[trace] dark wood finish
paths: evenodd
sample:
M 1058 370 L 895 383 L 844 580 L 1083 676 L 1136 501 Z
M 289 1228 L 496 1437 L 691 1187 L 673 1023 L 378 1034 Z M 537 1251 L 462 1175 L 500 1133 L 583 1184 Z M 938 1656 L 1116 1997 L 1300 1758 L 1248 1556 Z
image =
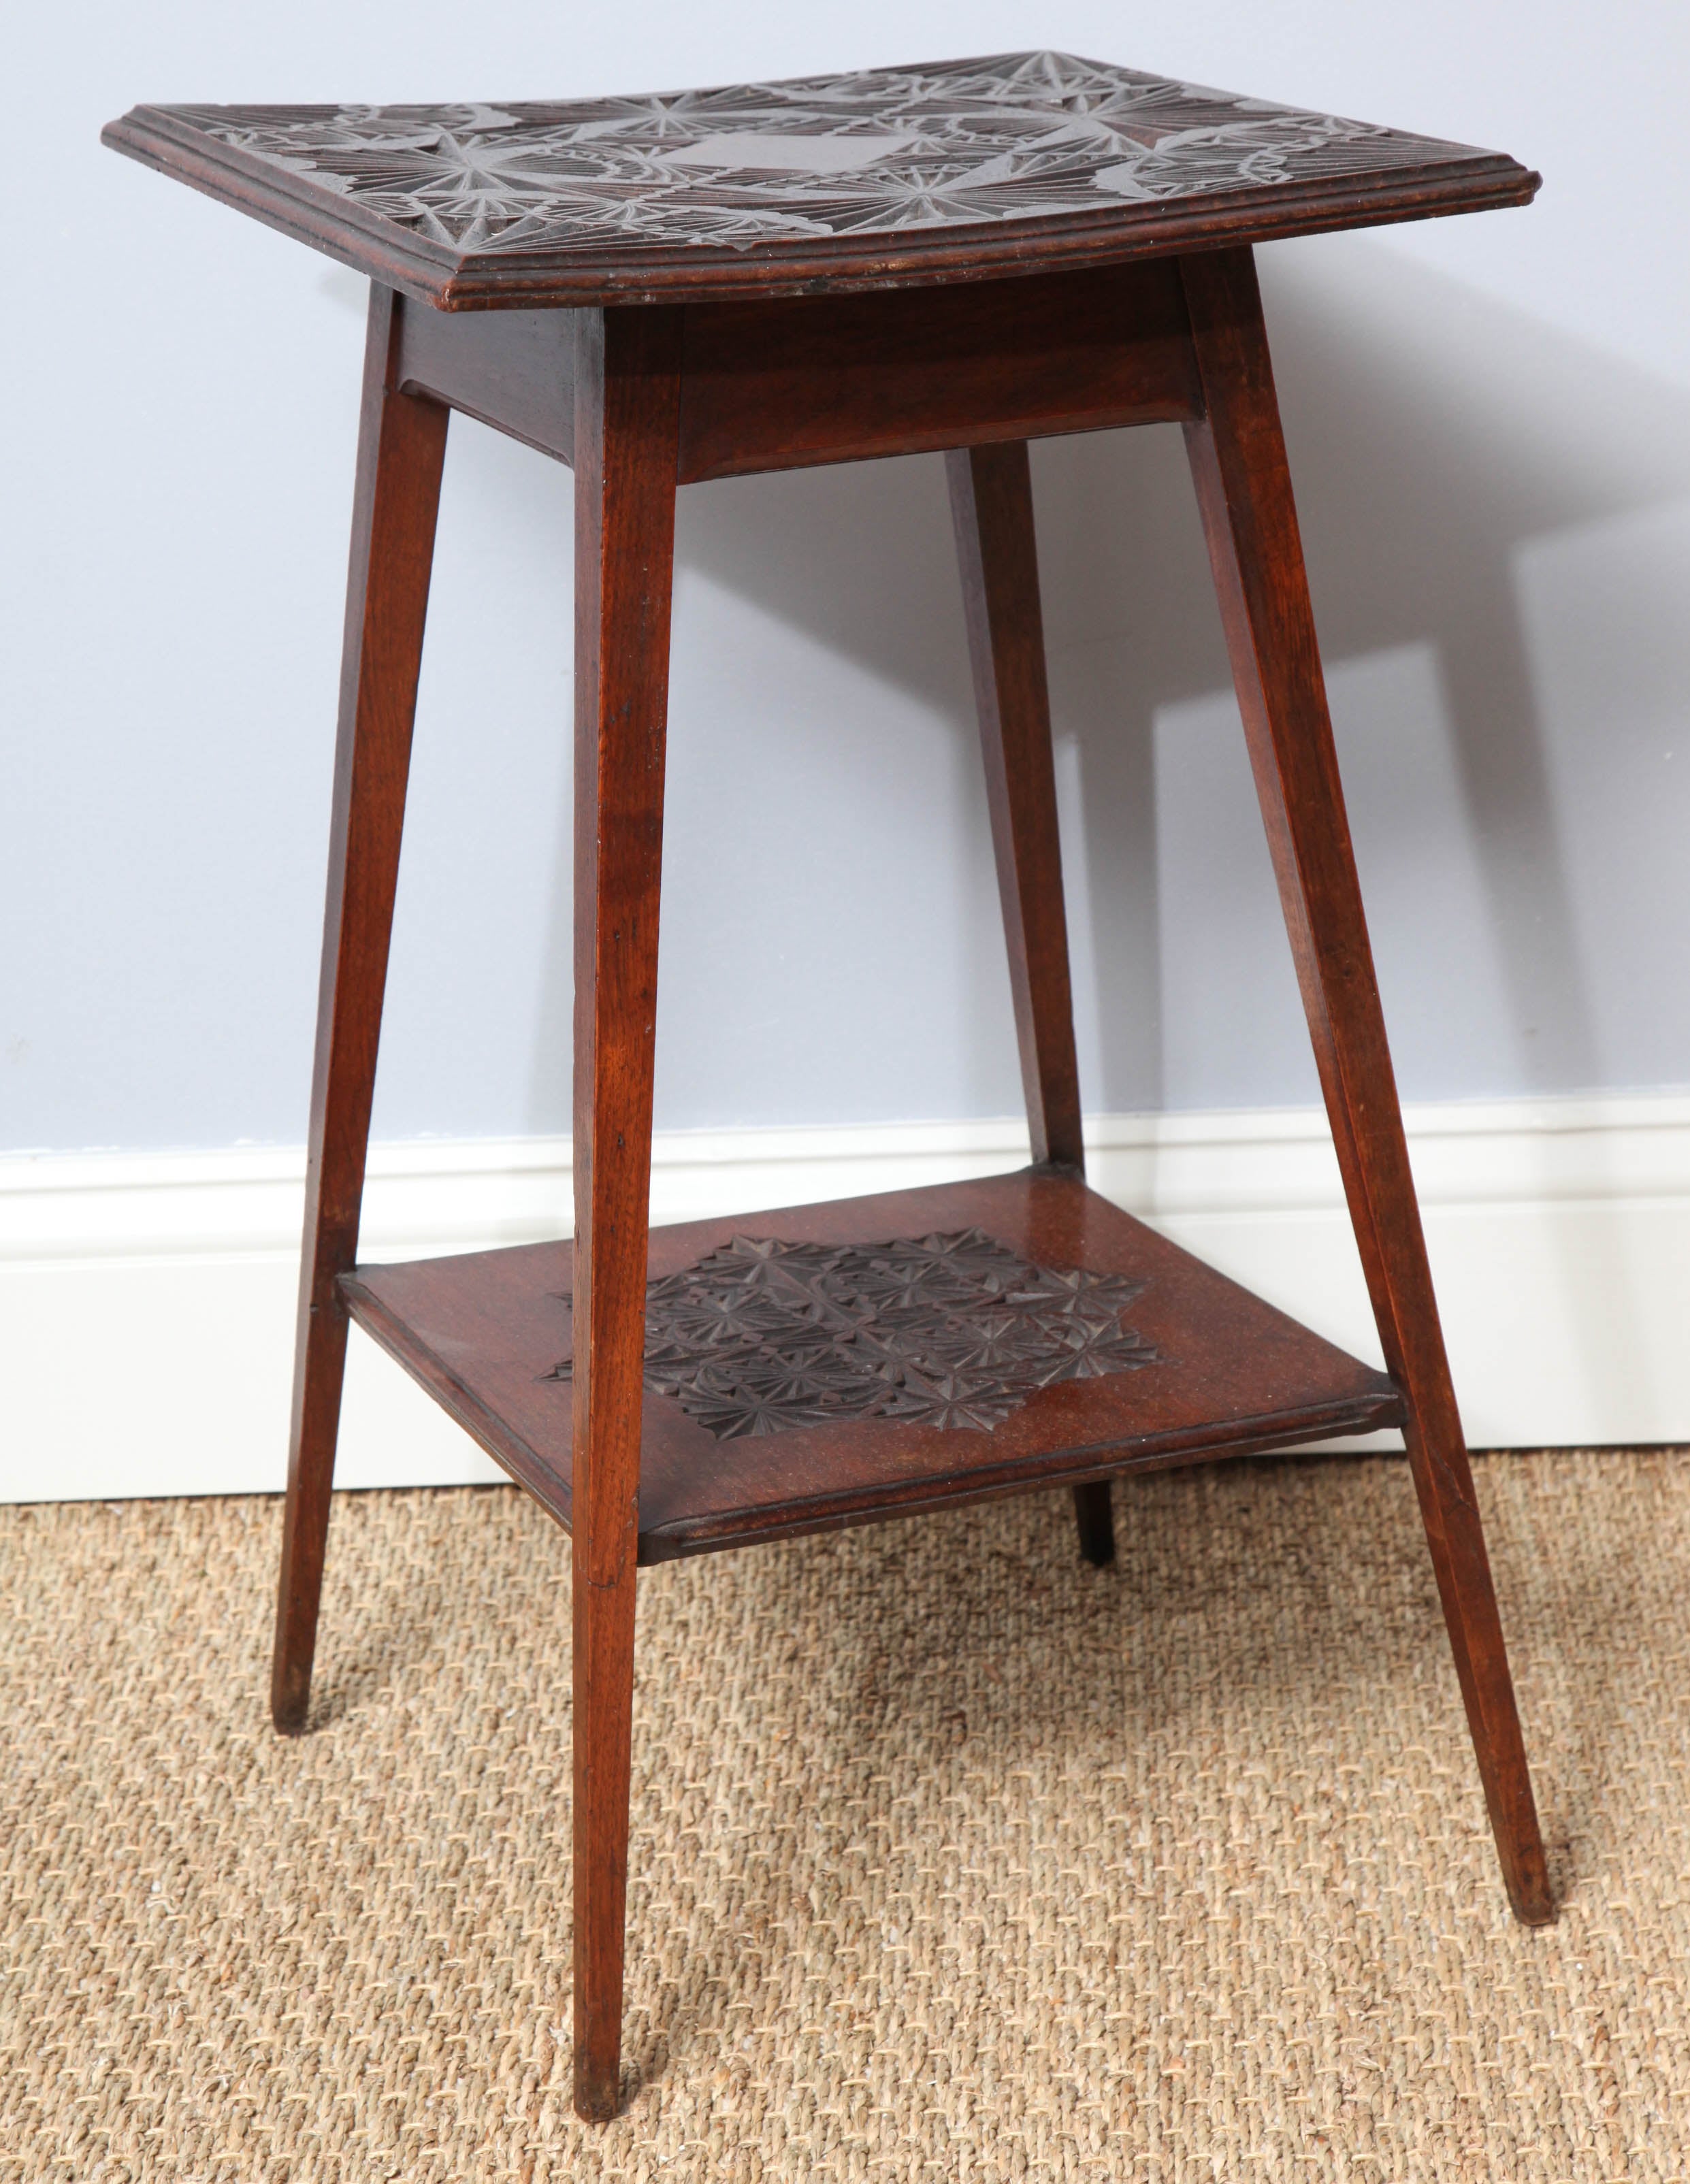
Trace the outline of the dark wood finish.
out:
M 947 455 L 947 473 L 960 568 L 1033 1160 L 1084 1173 L 1084 1149 L 1029 464 L 1024 441 L 954 451 Z M 1074 1490 L 1081 1554 L 1099 1567 L 1114 1559 L 1113 1519 L 1107 1483 L 1092 1482 Z M 1177 315 L 1177 347 L 1190 355 L 1182 306 Z
M 1443 1344 L 1384 1027 L 1339 777 L 1253 264 L 1247 251 L 1188 259 L 1183 268 L 1208 418 L 1187 428 L 1188 444 L 1263 813 L 1353 1219 L 1388 1368 L 1408 1407 L 1405 1435 L 1494 1832 L 1513 1908 L 1527 1924 L 1553 1918 L 1533 1796 L 1473 1483 Z
M 1083 1171 L 1084 1152 L 1058 826 L 1029 458 L 1024 442 L 952 453 L 947 465 L 999 887 L 1005 923 L 1021 1067 L 1034 1162 Z
M 1201 408 L 1179 275 L 1170 264 L 1152 264 L 863 298 L 845 297 L 688 308 L 684 314 L 680 481 L 955 448 L 966 444 L 1196 417 Z M 566 462 L 573 459 L 572 315 L 561 311 L 448 314 L 416 309 L 403 321 L 400 382 Z
M 827 1244 L 875 1243 L 977 1227 L 1038 1265 L 1125 1275 L 1147 1284 L 1127 1317 L 1161 1362 L 1143 1370 L 1048 1386 L 991 1432 L 942 1429 L 877 1418 L 718 1442 L 675 1401 L 647 1393 L 642 1425 L 638 1557 L 646 1563 L 1025 1491 L 1371 1429 L 1401 1419 L 1402 1401 L 1390 1380 L 1329 1345 L 1102 1199 L 1075 1175 L 1046 1168 L 980 1181 L 653 1229 L 644 1269 L 652 1278 L 680 1272 L 739 1235 Z M 572 1247 L 558 1242 L 406 1264 L 362 1267 L 342 1285 L 353 1316 L 568 1529 L 577 1524 L 571 1386 L 550 1375 L 574 1346 L 570 1294 L 579 1299 Z
M 644 1357 L 644 1330 L 669 632 L 680 385 L 680 315 L 652 309 L 580 314 L 576 328 L 575 1203 L 574 1284 L 578 1341 L 572 1390 L 572 1442 L 575 1451 L 573 1631 L 575 2103 L 583 2118 L 607 2120 L 618 2106 Z
M 574 314 L 554 310 L 449 315 L 427 309 L 413 309 L 400 320 L 399 382 L 407 391 L 429 397 L 566 463 L 574 460 Z
M 688 307 L 680 471 L 684 482 L 767 470 L 956 448 L 959 445 L 1195 417 L 1201 410 L 1179 277 L 1171 263 L 1156 263 L 885 295 Z
M 603 2120 L 618 2103 L 636 1573 L 640 1563 L 1066 1484 L 1091 1559 L 1113 1552 L 1112 1476 L 1403 1424 L 1506 1881 L 1522 1919 L 1553 1915 L 1505 1650 L 1428 1272 L 1338 779 L 1249 243 L 1260 238 L 1527 202 L 1538 178 L 1503 156 L 1246 100 L 1062 55 L 1035 53 L 648 99 L 508 108 L 137 108 L 105 140 L 373 276 L 339 733 L 273 1711 L 282 1730 L 304 1722 L 349 1312 L 574 1535 L 576 2106 Z M 1035 1166 L 1012 1178 L 647 1232 L 673 497 L 679 482 L 934 448 L 947 453 Z M 1348 1358 L 1107 1204 L 1085 1186 L 1026 440 L 1157 418 L 1184 421 L 1274 864 L 1388 1374 Z M 577 466 L 576 1243 L 403 1265 L 353 1268 L 435 516 L 449 411 L 455 407 Z M 674 1277 L 746 1234 L 789 1245 L 656 1292 L 653 1364 L 644 1339 L 648 1278 Z M 724 1402 L 717 1309 L 732 1316 L 738 1363 Z M 933 1235 L 951 1240 L 887 1260 L 865 1247 Z
M 1078 1267 L 1044 1268 L 978 1227 L 873 1242 L 822 1244 L 740 1235 L 679 1273 L 648 1280 L 646 1292 L 645 1393 L 673 1400 L 717 1442 L 868 1421 L 992 1432 L 1051 1385 L 1143 1370 L 1168 1362 L 1126 1318 L 1147 1286 L 1145 1279 Z
M 276 1729 L 290 1734 L 304 1727 L 309 1699 L 343 1373 L 347 1319 L 336 1281 L 354 1262 L 418 677 L 449 411 L 396 390 L 399 330 L 407 308 L 387 289 L 373 287 L 370 304 L 342 673 L 324 940 L 310 1129 L 306 1203 L 288 1476 L 273 1665 L 272 1710 Z
M 1539 179 L 1507 156 L 1216 92 L 1065 54 L 1029 53 L 678 95 L 477 108 L 138 107 L 105 130 L 103 141 L 394 287 L 448 310 L 714 300 L 913 286 L 1047 271 L 1529 202 Z
M 1113 1524 L 1112 1491 L 1109 1479 L 1088 1482 L 1074 1488 L 1074 1502 L 1082 1557 L 1097 1568 L 1111 1566 L 1116 1561 L 1117 1547 Z

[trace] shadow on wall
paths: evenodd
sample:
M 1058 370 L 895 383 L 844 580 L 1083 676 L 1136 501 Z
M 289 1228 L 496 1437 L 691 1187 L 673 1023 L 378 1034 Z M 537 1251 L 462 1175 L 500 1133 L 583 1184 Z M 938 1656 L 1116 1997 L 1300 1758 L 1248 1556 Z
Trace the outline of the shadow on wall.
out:
M 1403 1089 L 1409 1097 L 1499 1096 L 1690 1077 L 1683 978 L 1690 921 L 1665 844 L 1690 838 L 1690 749 L 1675 770 L 1665 755 L 1690 698 L 1690 398 L 1418 265 L 1383 243 L 1341 237 L 1263 252 L 1263 287 L 1322 640 Z M 1179 432 L 1152 428 L 1041 444 L 1035 468 L 1088 1105 L 1102 1109 L 1270 1104 L 1317 1096 L 1227 685 L 1227 670 Z M 888 700 L 949 724 L 951 766 L 918 784 L 967 833 L 968 956 L 938 967 L 957 984 L 959 1037 L 983 1006 L 1005 1013 L 976 1078 L 988 1113 L 1015 1105 L 1015 1082 L 941 465 L 926 458 L 724 483 L 683 497 L 678 583 L 722 593 L 873 681 Z M 823 735 L 858 820 L 903 793 L 896 733 L 850 719 L 772 689 L 780 735 Z M 1636 828 L 1654 826 L 1663 856 L 1637 856 Z M 678 632 L 677 709 L 690 666 Z M 910 919 L 907 948 L 925 947 L 924 918 Z

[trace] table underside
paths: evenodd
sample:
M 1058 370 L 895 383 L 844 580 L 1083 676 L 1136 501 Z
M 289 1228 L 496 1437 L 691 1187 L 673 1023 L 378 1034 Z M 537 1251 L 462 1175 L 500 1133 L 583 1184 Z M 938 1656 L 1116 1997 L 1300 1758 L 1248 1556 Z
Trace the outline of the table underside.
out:
M 1002 1178 L 655 1228 L 650 1232 L 646 1390 L 643 1416 L 639 1557 L 643 1563 L 1138 1470 L 1163 1468 L 1401 1424 L 1404 1408 L 1396 1386 L 1132 1218 L 1068 1173 L 1035 1168 Z M 339 1284 L 350 1313 L 566 1529 L 572 1503 L 572 1245 L 560 1241 L 404 1264 L 360 1267 Z M 771 1401 L 767 1357 L 786 1356 L 793 1373 Z M 701 1328 L 713 1308 L 736 1314 L 725 1338 Z M 771 1273 L 779 1305 L 743 1273 Z M 751 1310 L 722 1301 L 737 1283 Z

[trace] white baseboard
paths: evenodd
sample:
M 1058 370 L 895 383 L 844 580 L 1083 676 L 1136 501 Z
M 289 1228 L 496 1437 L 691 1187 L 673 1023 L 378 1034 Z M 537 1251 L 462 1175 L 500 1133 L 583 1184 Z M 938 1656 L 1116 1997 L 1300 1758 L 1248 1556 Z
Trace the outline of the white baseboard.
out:
M 4 1394 L 0 1501 L 272 1490 L 282 1482 L 304 1158 L 297 1151 L 238 1150 L 174 1156 L 45 1156 L 0 1161 L 0 1372 Z M 1648 1095 L 1411 1108 L 1408 1125 L 1441 1303 L 1469 1436 L 1476 1446 L 1690 1441 L 1690 1096 Z M 1323 1333 L 1375 1362 L 1379 1357 L 1324 1118 L 1311 1110 L 1097 1117 L 1087 1126 L 1092 1179 L 1104 1193 Z M 672 1134 L 657 1142 L 652 1217 L 665 1222 L 1000 1173 L 1025 1161 L 1025 1133 L 1009 1123 Z M 566 1234 L 572 1184 L 566 1139 L 388 1145 L 372 1155 L 363 1256 L 404 1258 Z M 427 1397 L 360 1335 L 354 1339 L 337 1480 L 349 1486 L 469 1481 L 499 1475 Z

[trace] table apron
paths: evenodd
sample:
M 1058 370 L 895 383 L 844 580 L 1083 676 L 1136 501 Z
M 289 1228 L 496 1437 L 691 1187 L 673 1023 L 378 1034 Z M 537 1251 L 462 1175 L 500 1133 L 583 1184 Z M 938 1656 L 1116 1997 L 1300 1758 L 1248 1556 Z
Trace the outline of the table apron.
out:
M 685 308 L 679 468 L 680 482 L 1201 416 L 1202 403 L 1176 259 L 951 287 Z M 399 382 L 568 463 L 573 459 L 572 312 L 558 309 L 449 314 L 403 302 Z

